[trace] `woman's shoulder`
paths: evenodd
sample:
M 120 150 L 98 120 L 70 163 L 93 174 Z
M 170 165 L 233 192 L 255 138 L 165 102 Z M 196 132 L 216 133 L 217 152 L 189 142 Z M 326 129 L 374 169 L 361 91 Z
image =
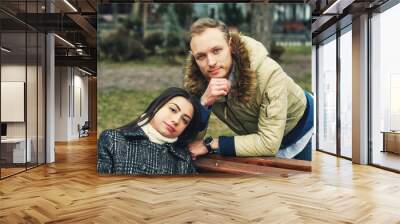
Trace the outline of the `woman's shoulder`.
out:
M 115 138 L 115 136 L 120 135 L 119 131 L 116 129 L 107 129 L 103 131 L 102 131 L 99 137 L 99 139 L 106 138 Z
M 117 137 L 122 137 L 129 136 L 134 137 L 143 136 L 145 135 L 141 128 L 139 128 L 136 126 L 127 126 L 125 127 L 118 128 L 112 129 L 106 129 L 99 135 L 101 136 L 108 137 L 112 136 Z
M 105 142 L 125 141 L 126 140 L 122 132 L 118 129 L 107 129 L 103 131 L 102 131 L 99 137 L 99 141 L 100 143 Z
M 107 129 L 103 131 L 102 132 L 99 137 L 99 141 L 102 142 L 108 141 L 117 142 L 123 142 L 139 140 L 147 139 L 147 138 L 145 134 L 142 130 L 141 128 L 131 127 L 125 127 L 123 128 Z

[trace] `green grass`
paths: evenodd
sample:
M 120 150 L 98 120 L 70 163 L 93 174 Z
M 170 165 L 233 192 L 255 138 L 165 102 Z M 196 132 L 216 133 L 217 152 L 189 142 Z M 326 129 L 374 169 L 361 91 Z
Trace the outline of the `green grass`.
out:
M 293 78 L 295 82 L 305 90 L 308 90 L 306 91 L 311 92 L 311 79 L 312 77 L 310 73 L 297 77 L 295 77 Z
M 310 45 L 301 45 L 299 46 L 285 46 L 284 49 L 285 49 L 284 53 L 287 54 L 299 54 L 309 56 L 311 55 L 312 46 Z
M 98 96 L 98 133 L 106 129 L 119 127 L 130 122 L 135 119 L 142 114 L 152 100 L 161 93 L 157 91 L 145 92 L 147 91 L 134 91 L 114 90 L 111 91 L 99 91 Z
M 98 96 L 98 133 L 100 133 L 106 129 L 119 127 L 135 119 L 142 114 L 152 100 L 158 96 L 162 91 L 134 91 L 112 90 L 108 90 L 106 91 L 99 91 Z M 213 115 L 210 118 L 209 128 L 207 134 L 216 137 L 222 135 L 233 135 L 233 132 Z
M 175 56 L 174 61 L 176 62 L 171 63 L 171 61 L 166 60 L 165 57 L 157 56 L 152 56 L 148 57 L 144 60 L 134 60 L 119 62 L 114 61 L 107 59 L 105 59 L 99 60 L 98 65 L 101 68 L 106 68 L 108 69 L 126 67 L 138 67 L 143 66 L 147 67 L 152 66 L 156 67 L 165 66 L 182 66 L 185 62 L 185 57 L 183 56 Z

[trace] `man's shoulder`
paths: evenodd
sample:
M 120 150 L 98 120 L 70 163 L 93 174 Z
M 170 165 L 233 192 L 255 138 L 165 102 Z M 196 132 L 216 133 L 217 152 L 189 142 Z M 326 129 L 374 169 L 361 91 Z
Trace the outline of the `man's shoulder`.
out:
M 265 60 L 267 56 L 268 58 L 268 52 L 264 45 L 262 43 L 251 37 L 243 35 L 239 35 L 240 41 L 240 46 L 244 46 L 247 52 L 247 55 L 241 57 L 248 57 L 248 58 L 250 62 L 250 68 L 253 70 L 257 70 L 257 69 Z
M 268 55 L 269 53 L 264 44 L 257 40 L 249 36 L 244 35 L 240 34 L 242 35 L 239 35 L 240 40 L 243 42 L 248 50 L 253 51 L 257 50 L 259 53 L 261 50 L 264 55 Z

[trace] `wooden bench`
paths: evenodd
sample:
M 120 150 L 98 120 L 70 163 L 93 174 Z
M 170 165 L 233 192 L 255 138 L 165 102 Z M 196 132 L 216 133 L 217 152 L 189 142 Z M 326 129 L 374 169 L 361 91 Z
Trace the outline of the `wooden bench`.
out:
M 214 155 L 208 155 L 203 157 L 198 158 L 195 162 L 196 167 L 198 168 L 200 172 L 215 172 L 219 173 L 240 174 L 274 174 L 282 176 L 288 176 L 292 174 L 300 173 L 300 171 L 305 172 L 311 172 L 312 170 L 311 162 L 307 161 L 290 159 L 285 159 L 273 157 L 233 157 Z

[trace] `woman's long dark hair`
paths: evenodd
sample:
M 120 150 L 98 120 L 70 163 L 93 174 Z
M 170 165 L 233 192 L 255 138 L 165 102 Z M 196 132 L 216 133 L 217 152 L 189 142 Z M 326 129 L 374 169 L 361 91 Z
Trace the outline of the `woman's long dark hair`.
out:
M 173 98 L 180 96 L 186 99 L 192 104 L 193 108 L 193 115 L 191 120 L 188 125 L 182 133 L 178 138 L 176 144 L 183 145 L 187 144 L 196 137 L 199 129 L 200 121 L 199 106 L 201 106 L 199 100 L 190 94 L 186 90 L 179 88 L 175 87 L 171 87 L 162 92 L 159 96 L 152 101 L 142 115 L 137 118 L 131 122 L 119 128 L 124 129 L 138 128 L 150 122 L 158 111 L 162 107 L 169 101 Z M 140 123 L 145 120 L 147 120 L 143 123 Z

